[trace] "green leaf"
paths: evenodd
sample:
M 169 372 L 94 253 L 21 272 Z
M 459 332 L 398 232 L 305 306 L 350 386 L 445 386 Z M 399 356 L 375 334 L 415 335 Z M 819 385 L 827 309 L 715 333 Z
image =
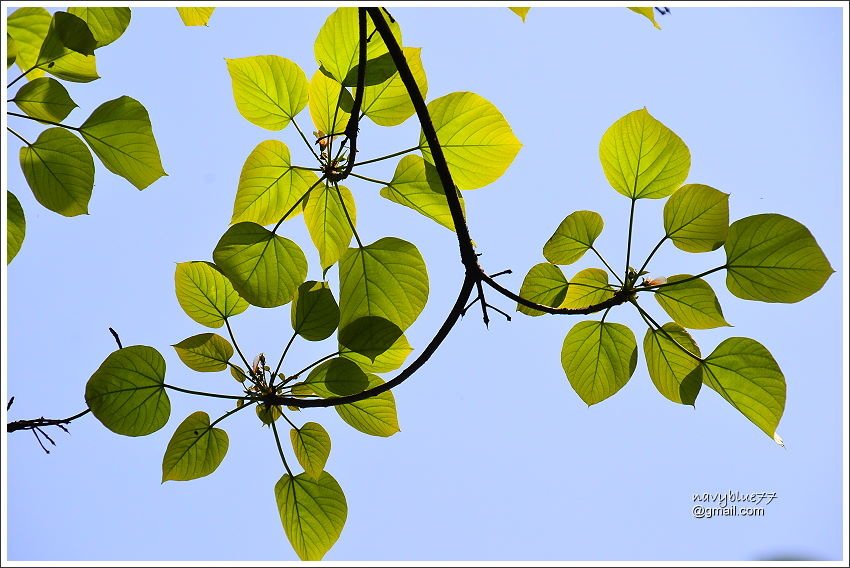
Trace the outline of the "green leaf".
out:
M 349 84 L 353 84 L 351 72 L 358 66 L 360 45 L 358 12 L 357 8 L 338 8 L 327 19 L 320 30 L 314 45 L 314 55 L 318 65 L 331 77 L 340 83 L 344 83 L 348 78 Z M 367 48 L 367 75 L 371 61 L 387 53 L 387 48 L 380 34 L 376 32 L 372 20 L 367 15 L 366 22 L 368 43 Z M 388 24 L 392 33 L 401 46 L 401 32 L 397 22 L 393 21 Z
M 729 227 L 729 218 L 728 195 L 706 185 L 688 184 L 675 191 L 664 206 L 664 224 L 666 235 L 678 249 L 693 253 L 713 251 L 722 246 L 726 239 Z
M 797 221 L 779 214 L 762 214 L 748 217 L 737 221 L 731 225 L 725 247 L 727 258 L 727 286 L 731 293 L 742 299 L 772 302 L 794 303 L 802 300 L 820 290 L 834 271 L 825 255 L 808 229 Z
M 396 324 L 380 316 L 364 316 L 354 320 L 339 331 L 338 336 L 338 342 L 353 351 L 374 360 L 392 346 L 403 333 L 402 329 Z
M 388 437 L 400 431 L 394 397 L 391 391 L 386 391 L 378 395 L 356 402 L 335 406 L 336 411 L 344 421 L 356 429 L 366 434 L 382 437 Z M 368 374 L 368 388 L 372 388 L 385 383 L 377 375 Z
M 7 29 L 9 36 L 13 38 L 16 46 L 16 61 L 21 71 L 25 72 L 35 67 L 40 50 L 52 21 L 52 15 L 43 7 L 27 7 L 19 8 L 9 15 L 7 23 Z M 32 80 L 42 76 L 44 72 L 40 69 L 35 69 L 26 74 L 27 80 Z
M 337 357 L 324 362 L 313 369 L 303 383 L 309 387 L 313 393 L 324 398 L 331 398 L 356 394 L 366 389 L 369 383 L 369 378 L 355 362 L 345 358 Z
M 233 209 L 231 223 L 243 221 L 252 221 L 262 225 L 276 223 L 288 212 L 288 219 L 297 216 L 301 211 L 301 207 L 295 207 L 298 202 L 319 179 L 312 171 L 296 169 L 291 166 L 289 148 L 279 140 L 266 140 L 257 145 L 245 161 L 241 172 Z
M 393 237 L 386 237 L 362 248 L 350 248 L 340 261 L 340 342 L 353 350 L 366 354 L 354 345 L 347 343 L 352 338 L 345 330 L 359 319 L 369 317 L 370 327 L 380 318 L 397 326 L 400 332 L 406 330 L 418 317 L 427 302 L 429 287 L 426 265 L 417 248 L 409 242 Z M 368 354 L 369 358 L 374 359 L 373 354 Z M 394 343 L 394 339 L 386 347 Z
M 298 113 L 304 109 L 308 100 L 308 87 L 305 73 L 296 63 L 273 54 L 235 59 L 226 59 L 227 68 L 231 78 L 234 97 L 237 108 L 242 116 L 250 122 L 265 129 L 276 131 L 284 129 Z
M 274 307 L 286 304 L 292 300 L 299 285 L 306 279 L 307 269 L 306 257 L 298 245 L 291 240 L 276 235 L 256 223 L 242 222 L 230 227 L 217 244 L 213 252 L 213 258 L 215 263 L 233 284 L 239 295 L 252 304 L 261 307 Z
M 207 26 L 215 7 L 178 7 L 177 10 L 185 26 Z
M 447 198 L 435 168 L 418 155 L 408 155 L 401 159 L 397 166 L 391 182 L 380 190 L 380 195 L 391 201 L 410 208 L 431 219 L 454 232 L 455 228 L 448 204 Z M 464 200 L 457 192 L 462 208 L 465 214 Z
M 348 90 L 335 80 L 326 76 L 318 70 L 311 79 L 308 87 L 309 95 L 309 111 L 315 127 L 323 134 L 339 134 L 343 132 L 348 122 L 353 105 L 353 99 Z
M 78 106 L 70 97 L 63 85 L 54 79 L 42 77 L 34 80 L 21 87 L 12 100 L 23 112 L 32 117 L 57 122 L 62 121 L 72 110 Z
M 344 494 L 336 480 L 327 472 L 322 472 L 319 478 L 315 480 L 305 473 L 292 477 L 288 474 L 284 474 L 275 486 L 275 497 L 281 521 L 287 537 L 301 560 L 320 560 L 339 538 L 347 516 L 347 506 Z
M 85 56 L 93 55 L 97 42 L 85 21 L 70 13 L 61 11 L 53 13 L 51 25 L 40 50 L 37 65 L 42 68 L 72 51 Z
M 250 305 L 236 291 L 230 281 L 213 265 L 207 262 L 185 262 L 177 264 L 175 272 L 175 285 L 177 298 L 180 305 L 190 318 L 199 323 L 208 327 L 217 328 L 223 326 L 226 318 L 244 312 Z
M 605 132 L 600 143 L 599 154 L 605 176 L 613 188 L 620 193 L 633 199 L 666 197 L 673 193 L 686 179 L 690 168 L 690 153 L 686 145 L 675 133 L 653 117 L 644 108 L 632 112 L 619 119 Z
M 302 337 L 310 341 L 320 341 L 332 335 L 338 326 L 340 315 L 339 308 L 328 283 L 310 280 L 305 282 L 299 286 L 291 307 L 291 324 L 294 331 Z
M 86 22 L 97 43 L 97 47 L 102 47 L 115 41 L 123 34 L 129 25 L 131 18 L 131 10 L 127 7 L 70 7 L 67 11 Z
M 459 189 L 473 189 L 488 185 L 503 175 L 512 162 L 522 146 L 502 114 L 492 103 L 477 94 L 469 92 L 455 92 L 432 101 L 427 105 L 440 143 L 454 181 Z M 434 163 L 423 132 L 419 137 L 422 154 L 426 161 Z
M 331 440 L 326 430 L 319 424 L 315 422 L 307 422 L 299 429 L 290 429 L 290 438 L 295 455 L 307 475 L 316 480 L 320 479 L 331 450 Z
M 532 267 L 526 276 L 521 286 L 519 295 L 523 298 L 544 305 L 559 308 L 566 297 L 568 289 L 568 283 L 560 268 L 548 263 L 541 263 Z M 517 311 L 530 316 L 537 316 L 544 315 L 544 312 L 518 304 Z
M 15 63 L 17 56 L 17 46 L 15 41 L 13 37 L 7 32 L 6 36 L 7 54 L 7 69 L 11 67 Z
M 304 220 L 312 240 L 319 254 L 321 266 L 325 272 L 346 252 L 354 231 L 352 225 L 356 223 L 356 211 L 354 198 L 350 190 L 343 186 L 330 186 L 327 182 L 311 190 L 303 205 Z
M 169 480 L 186 481 L 204 477 L 214 472 L 224 459 L 229 446 L 229 439 L 227 433 L 221 429 L 211 427 L 209 415 L 201 410 L 190 415 L 179 425 L 168 444 L 163 458 L 162 469 L 162 482 Z
M 667 285 L 655 290 L 655 298 L 659 304 L 675 322 L 684 327 L 695 329 L 709 329 L 730 325 L 724 318 L 719 302 L 711 286 L 705 281 L 701 279 L 690 280 L 679 284 L 675 283 L 693 277 L 687 274 L 670 276 L 667 280 Z
M 279 406 L 273 405 L 272 406 L 262 403 L 256 405 L 256 413 L 261 422 L 266 426 L 270 426 L 274 422 L 282 416 L 282 412 Z
M 561 354 L 561 362 L 570 384 L 582 400 L 590 406 L 604 400 L 619 391 L 628 381 L 636 368 L 637 356 L 637 345 L 633 332 L 622 324 L 593 321 L 581 321 L 570 330 L 565 338 Z
M 569 282 L 569 286 L 562 307 L 574 309 L 583 308 L 603 302 L 613 297 L 614 292 L 608 281 L 608 274 L 605 270 L 597 268 L 588 268 L 577 273 Z
M 26 229 L 26 223 L 23 209 L 17 197 L 12 193 L 7 190 L 7 265 L 11 262 L 21 249 L 25 237 Z
M 85 144 L 70 132 L 61 128 L 49 128 L 41 133 L 34 144 L 20 148 L 20 163 L 25 177 L 37 200 L 48 209 L 69 217 L 87 213 L 94 182 L 94 164 L 91 154 Z
M 385 126 L 393 126 L 401 124 L 416 113 L 407 90 L 393 64 L 392 68 L 394 72 L 388 79 L 380 83 L 364 87 L 362 106 L 361 108 L 365 115 L 378 125 Z M 402 50 L 410 68 L 411 72 L 424 100 L 427 94 L 428 84 L 421 58 L 421 48 L 404 47 Z
M 528 13 L 530 9 L 529 7 L 509 7 L 509 9 L 521 18 L 524 23 Z
M 777 441 L 776 429 L 784 411 L 786 396 L 786 385 L 784 377 L 777 363 L 767 349 L 755 340 L 739 337 L 733 337 L 722 342 L 703 362 L 704 382 L 768 435 Z
M 246 372 L 240 367 L 237 365 L 231 365 L 229 370 L 232 377 L 238 382 L 242 383 L 246 380 L 247 376 Z
M 122 96 L 99 106 L 79 128 L 80 133 L 108 170 L 126 179 L 138 189 L 142 190 L 161 177 L 167 175 L 162 166 L 159 151 L 153 133 L 148 112 L 142 104 L 129 96 Z
M 675 403 L 694 405 L 702 383 L 702 371 L 699 348 L 685 329 L 673 322 L 662 325 L 662 330 L 648 329 L 643 342 L 643 346 L 649 374 L 653 383 L 661 394 Z M 693 354 L 696 358 L 689 356 L 682 348 Z
M 650 7 L 629 7 L 628 9 L 641 15 L 645 17 L 652 23 L 655 28 L 660 30 L 661 26 L 657 22 L 655 19 L 654 8 Z
M 199 372 L 216 372 L 224 370 L 228 366 L 228 362 L 235 352 L 232 346 L 225 338 L 213 333 L 204 333 L 187 338 L 177 344 L 173 345 L 179 357 L 189 368 Z
M 375 357 L 374 361 L 368 357 L 348 349 L 341 345 L 339 347 L 340 355 L 357 363 L 364 372 L 371 373 L 382 373 L 392 371 L 400 368 L 404 363 L 408 356 L 413 350 L 406 337 L 402 334 L 390 347 Z
M 170 413 L 170 402 L 163 386 L 166 368 L 165 361 L 156 349 L 146 346 L 131 346 L 112 352 L 104 361 L 87 382 L 85 392 L 85 400 L 95 417 L 109 429 L 118 434 L 130 436 L 144 436 L 157 431 L 167 423 Z
M 97 42 L 84 21 L 77 17 L 68 13 L 59 11 L 54 14 L 35 63 L 37 67 L 55 76 L 65 80 L 76 82 L 89 82 L 99 78 L 96 67 L 96 60 L 93 52 Z
M 553 235 L 545 244 L 543 250 L 544 257 L 553 264 L 567 265 L 576 262 L 589 250 L 604 228 L 604 221 L 598 213 L 591 211 L 577 211 L 567 216 L 560 224 Z

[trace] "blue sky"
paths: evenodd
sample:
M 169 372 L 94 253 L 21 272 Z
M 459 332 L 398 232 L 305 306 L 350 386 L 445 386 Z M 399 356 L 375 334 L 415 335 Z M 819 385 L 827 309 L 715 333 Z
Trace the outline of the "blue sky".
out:
M 394 8 L 407 45 L 420 47 L 429 83 L 427 101 L 454 91 L 475 91 L 499 107 L 524 145 L 511 168 L 494 185 L 465 193 L 470 229 L 487 271 L 514 270 L 499 281 L 517 291 L 527 269 L 543 260 L 542 246 L 566 215 L 581 208 L 600 212 L 607 224 L 596 245 L 615 267 L 624 263 L 629 201 L 607 185 L 598 158 L 599 139 L 616 119 L 643 106 L 686 141 L 693 159 L 688 182 L 707 184 L 730 194 L 731 220 L 767 211 L 791 216 L 810 228 L 836 271 L 817 295 L 793 305 L 746 302 L 727 293 L 722 272 L 708 276 L 732 327 L 693 333 L 705 354 L 729 336 L 753 337 L 769 349 L 786 375 L 788 399 L 779 430 L 787 445 L 781 448 L 708 388 L 692 408 L 673 404 L 658 394 L 647 375 L 642 352 L 634 377 L 616 396 L 589 409 L 570 388 L 559 362 L 562 339 L 580 317 L 498 318 L 486 330 L 476 309 L 460 322 L 427 366 L 395 391 L 402 432 L 386 440 L 352 431 L 332 410 L 305 410 L 300 418 L 322 422 L 334 441 L 327 468 L 345 489 L 349 510 L 346 528 L 325 560 L 753 560 L 786 557 L 832 560 L 847 556 L 842 517 L 847 498 L 842 438 L 847 375 L 843 374 L 846 259 L 842 229 L 848 189 L 843 184 L 842 8 L 674 8 L 658 29 L 625 8 L 533 8 L 525 24 L 505 8 Z M 245 121 L 236 110 L 224 58 L 280 54 L 314 73 L 313 41 L 330 8 L 218 8 L 207 28 L 185 28 L 174 9 L 135 8 L 126 35 L 97 54 L 101 80 L 67 86 L 78 106 L 65 122 L 78 126 L 99 103 L 127 94 L 147 107 L 168 176 L 141 193 L 98 164 L 90 215 L 68 219 L 43 209 L 28 190 L 17 163 L 19 143 L 7 136 L 5 178 L 25 209 L 28 236 L 6 275 L 4 394 L 16 397 L 7 418 L 64 417 L 82 410 L 85 381 L 115 346 L 106 328 L 116 328 L 125 345 L 152 345 L 167 358 L 167 382 L 192 389 L 238 392 L 229 374 L 197 374 L 183 367 L 170 345 L 206 330 L 184 315 L 174 296 L 174 263 L 208 258 L 229 221 L 239 172 L 250 151 L 262 140 L 280 138 L 292 148 L 293 162 L 309 165 L 309 155 L 294 130 L 268 132 Z M 247 411 L 225 421 L 231 449 L 216 473 L 199 481 L 160 483 L 162 453 L 177 424 L 197 409 L 219 416 L 230 404 L 171 393 L 172 419 L 160 432 L 138 440 L 114 435 L 89 416 L 52 435 L 59 445 L 47 457 L 26 432 L 5 440 L 5 555 L 11 560 L 296 560 L 278 520 L 272 489 L 283 472 L 271 434 Z M 407 335 L 417 351 L 424 347 L 452 304 L 463 276 L 453 233 L 378 196 L 379 186 L 352 182 L 363 241 L 395 235 L 417 244 L 427 263 L 432 287 L 428 306 Z M 288 306 L 274 310 L 252 308 L 232 321 L 240 344 L 249 352 L 278 353 L 290 334 Z M 775 492 L 762 517 L 694 519 L 694 493 Z M 363 159 L 416 145 L 419 129 L 413 119 L 391 130 L 364 123 L 358 145 Z M 689 255 L 667 244 L 650 264 L 653 276 L 698 272 L 724 263 L 723 252 Z M 632 253 L 643 259 L 662 235 L 661 200 L 639 202 Z M 299 218 L 281 228 L 307 252 L 311 279 L 321 278 L 318 257 Z M 306 364 L 334 349 L 299 342 L 292 365 Z M 631 309 L 613 310 L 607 319 L 632 326 L 640 343 L 645 329 Z M 376 163 L 367 175 L 389 180 L 397 160 Z M 31 140 L 41 130 L 34 122 L 10 119 Z M 567 277 L 596 263 L 588 256 L 565 270 Z M 514 304 L 489 292 L 488 301 L 512 313 Z M 648 298 L 643 302 L 659 319 L 663 312 Z M 298 122 L 310 127 L 306 110 Z

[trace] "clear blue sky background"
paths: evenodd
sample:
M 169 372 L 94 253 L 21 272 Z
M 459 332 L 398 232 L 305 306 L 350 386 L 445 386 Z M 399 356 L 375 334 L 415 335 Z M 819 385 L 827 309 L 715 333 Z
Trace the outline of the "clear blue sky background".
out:
M 842 181 L 842 13 L 840 8 L 674 8 L 659 30 L 624 8 L 578 9 L 534 8 L 525 24 L 506 9 L 393 9 L 409 46 L 420 46 L 429 81 L 428 100 L 455 91 L 474 91 L 498 105 L 524 146 L 510 170 L 492 186 L 466 193 L 469 224 L 487 271 L 514 270 L 500 280 L 517 290 L 527 269 L 543 260 L 541 247 L 564 217 L 576 209 L 598 210 L 607 224 L 597 244 L 612 265 L 623 265 L 629 202 L 607 185 L 598 160 L 598 140 L 615 119 L 642 106 L 682 137 L 693 153 L 689 180 L 730 192 L 732 220 L 763 212 L 785 213 L 809 227 L 837 271 L 816 296 L 791 306 L 746 302 L 727 293 L 722 272 L 708 276 L 733 327 L 693 333 L 705 354 L 728 336 L 754 337 L 770 350 L 786 375 L 789 399 L 779 429 L 788 446 L 782 449 L 708 388 L 693 407 L 673 405 L 654 390 L 641 356 L 636 374 L 616 396 L 589 409 L 570 388 L 559 363 L 562 338 L 579 317 L 495 318 L 488 331 L 475 310 L 459 324 L 426 367 L 395 391 L 402 432 L 388 439 L 371 438 L 347 427 L 332 410 L 306 410 L 298 419 L 319 421 L 330 431 L 334 443 L 327 469 L 340 481 L 350 505 L 347 526 L 326 560 L 737 560 L 788 557 L 840 560 L 842 553 L 842 400 L 842 316 L 843 310 Z M 292 148 L 295 162 L 309 165 L 309 155 L 293 129 L 272 133 L 247 123 L 235 108 L 224 58 L 277 53 L 314 72 L 313 41 L 330 9 L 218 9 L 207 28 L 185 28 L 174 9 L 134 8 L 130 28 L 120 40 L 97 53 L 101 81 L 67 85 L 79 107 L 65 122 L 78 125 L 103 101 L 128 94 L 147 106 L 168 176 L 141 193 L 98 164 L 90 215 L 66 220 L 36 204 L 17 166 L 19 142 L 7 139 L 8 187 L 19 196 L 27 216 L 27 235 L 22 251 L 9 268 L 5 394 L 16 398 L 8 419 L 68 416 L 84 409 L 84 383 L 115 345 L 106 328 L 115 327 L 125 344 L 154 345 L 167 359 L 167 381 L 188 388 L 238 392 L 229 374 L 198 374 L 185 368 L 169 345 L 206 330 L 185 316 L 174 297 L 174 263 L 207 258 L 228 225 L 239 172 L 250 151 L 262 140 L 280 138 Z M 193 410 L 222 414 L 231 404 L 173 393 L 170 424 L 147 438 L 115 436 L 90 416 L 51 434 L 59 445 L 47 457 L 27 432 L 9 436 L 4 445 L 7 462 L 5 545 L 11 560 L 294 560 L 276 511 L 272 488 L 283 472 L 271 433 L 248 411 L 223 422 L 231 441 L 229 455 L 212 477 L 160 485 L 162 453 L 175 427 Z M 378 196 L 379 186 L 351 182 L 358 206 L 358 229 L 365 242 L 393 234 L 416 243 L 428 263 L 432 289 L 428 306 L 407 336 L 420 351 L 449 310 L 463 276 L 453 233 Z M 232 322 L 244 351 L 278 355 L 289 334 L 289 307 L 275 310 L 250 309 Z M 693 493 L 731 491 L 777 493 L 763 518 L 694 519 Z M 419 129 L 413 119 L 393 130 L 364 123 L 359 143 L 362 159 L 416 145 Z M 667 244 L 651 263 L 652 275 L 695 273 L 724 263 L 723 251 L 691 256 Z M 639 201 L 633 252 L 643 259 L 661 235 L 662 201 Z M 317 256 L 299 217 L 281 229 L 307 251 L 311 278 L 321 277 Z M 300 367 L 335 347 L 297 342 L 291 365 Z M 608 318 L 634 327 L 640 343 L 646 328 L 625 306 Z M 389 180 L 397 159 L 371 166 L 369 175 Z M 34 140 L 41 127 L 13 117 L 14 128 Z M 513 313 L 515 305 L 488 292 L 489 301 Z M 589 254 L 565 274 L 597 264 Z M 306 110 L 298 122 L 311 130 Z M 643 301 L 661 319 L 654 300 Z

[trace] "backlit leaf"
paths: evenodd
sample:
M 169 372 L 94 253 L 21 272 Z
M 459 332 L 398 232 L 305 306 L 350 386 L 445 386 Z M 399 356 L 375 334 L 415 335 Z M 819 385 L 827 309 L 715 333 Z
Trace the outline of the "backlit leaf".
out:
M 643 109 L 632 112 L 619 119 L 605 132 L 600 143 L 599 154 L 605 176 L 614 189 L 625 196 L 633 198 L 662 198 L 671 194 L 686 180 L 690 167 L 690 153 L 686 145 L 675 133 Z
M 737 221 L 731 225 L 725 247 L 727 258 L 727 273 L 726 284 L 731 293 L 742 299 L 772 302 L 794 303 L 804 299 L 821 289 L 834 270 L 809 230 L 797 221 L 779 214 L 762 214 L 748 217 Z
M 43 7 L 24 7 L 16 10 L 9 15 L 7 22 L 8 34 L 15 40 L 16 54 L 16 62 L 23 73 L 35 67 L 41 47 L 46 36 L 52 20 L 52 15 Z M 42 76 L 44 72 L 40 69 L 35 69 L 26 74 L 27 80 L 32 80 Z
M 526 276 L 521 286 L 519 295 L 523 298 L 544 305 L 556 308 L 561 306 L 567 294 L 568 283 L 566 278 L 559 267 L 548 263 L 541 263 L 532 267 Z M 530 316 L 537 316 L 544 315 L 544 312 L 518 304 L 516 310 Z
M 191 369 L 201 372 L 217 372 L 225 369 L 234 352 L 232 345 L 225 338 L 213 333 L 205 333 L 190 337 L 173 346 L 181 360 Z
M 185 26 L 207 26 L 210 19 L 216 7 L 178 7 L 177 10 Z
M 501 176 L 508 168 L 521 148 L 521 144 L 502 114 L 494 105 L 479 95 L 469 92 L 456 92 L 433 100 L 427 106 L 454 181 L 459 189 L 474 189 L 490 184 Z M 420 146 L 425 160 L 434 163 L 423 132 L 420 136 Z
M 660 393 L 673 402 L 684 404 L 693 405 L 702 386 L 702 371 L 699 348 L 685 329 L 673 322 L 662 325 L 662 330 L 648 329 L 644 338 L 643 346 L 650 378 Z M 696 358 L 685 352 L 682 348 L 693 354 Z
M 291 324 L 295 332 L 306 339 L 312 341 L 319 341 L 327 338 L 337 329 L 340 316 L 339 307 L 327 282 L 307 281 L 300 285 L 291 307 Z
M 356 394 L 366 389 L 369 383 L 369 378 L 354 361 L 344 358 L 338 357 L 326 361 L 313 368 L 303 383 L 308 386 L 313 393 L 324 398 L 329 398 Z
M 26 229 L 26 223 L 23 209 L 17 197 L 12 193 L 7 190 L 7 265 L 10 263 L 20 250 L 25 237 Z
M 410 208 L 431 219 L 453 231 L 455 227 L 449 208 L 447 199 L 441 183 L 434 167 L 418 155 L 409 155 L 401 159 L 397 166 L 391 182 L 380 191 L 380 195 L 391 201 Z M 464 201 L 458 192 L 458 197 L 464 210 Z
M 285 214 L 289 213 L 288 220 L 301 213 L 301 207 L 296 207 L 297 203 L 319 179 L 312 171 L 291 168 L 289 147 L 277 140 L 266 140 L 256 146 L 243 165 L 235 198 L 231 223 L 243 221 L 252 221 L 261 225 L 267 225 L 278 222 Z
M 169 480 L 184 481 L 196 479 L 206 476 L 214 472 L 224 459 L 229 446 L 229 439 L 227 433 L 221 429 L 211 427 L 209 415 L 201 410 L 190 415 L 179 425 L 168 444 L 163 458 L 162 469 L 162 482 Z
M 175 272 L 175 281 L 176 293 L 179 304 L 190 317 L 197 322 L 208 327 L 218 328 L 224 325 L 225 318 L 244 312 L 249 306 L 248 302 L 241 298 L 234 288 L 231 282 L 211 263 L 203 262 L 184 262 L 177 265 Z
M 628 381 L 636 368 L 637 356 L 637 345 L 634 335 L 630 329 L 622 324 L 593 321 L 581 321 L 570 330 L 565 338 L 561 354 L 561 362 L 570 384 L 582 400 L 590 406 L 602 401 L 619 391 Z
M 347 505 L 344 494 L 336 480 L 328 472 L 323 472 L 316 481 L 305 472 L 294 477 L 284 474 L 275 486 L 275 497 L 282 524 L 287 537 L 301 560 L 320 560 L 339 538 L 347 516 Z
M 687 184 L 675 191 L 664 206 L 664 225 L 667 236 L 677 248 L 689 252 L 709 252 L 717 249 L 725 242 L 729 227 L 729 218 L 728 195 L 706 185 L 694 184 Z
M 641 15 L 645 17 L 652 23 L 655 28 L 660 30 L 661 26 L 657 22 L 655 18 L 654 8 L 650 7 L 629 7 L 628 9 Z
M 165 361 L 156 349 L 146 346 L 131 346 L 112 352 L 104 361 L 87 382 L 85 392 L 85 400 L 95 417 L 109 429 L 118 434 L 130 436 L 144 436 L 152 433 L 165 426 L 170 414 L 170 402 L 163 386 L 166 368 Z
M 415 111 L 408 92 L 393 64 L 393 74 L 384 82 L 364 87 L 362 110 L 368 118 L 377 124 L 383 126 L 394 126 L 402 123 L 415 114 Z M 404 47 L 403 52 L 423 99 L 427 96 L 428 84 L 421 58 L 421 48 Z
M 386 391 L 376 396 L 370 397 L 360 401 L 339 405 L 334 407 L 342 419 L 357 430 L 370 435 L 382 437 L 388 437 L 400 431 L 394 397 L 391 391 Z M 385 382 L 375 375 L 369 374 L 368 388 L 373 388 Z
M 338 134 L 344 131 L 348 122 L 353 105 L 353 99 L 348 90 L 335 80 L 326 76 L 318 70 L 309 81 L 309 110 L 313 123 L 318 130 L 327 134 Z
M 608 282 L 608 274 L 605 270 L 597 268 L 588 268 L 577 273 L 569 282 L 569 286 L 562 307 L 574 309 L 583 308 L 603 302 L 613 297 L 614 292 Z
M 661 306 L 674 321 L 684 327 L 695 329 L 709 329 L 729 325 L 724 318 L 719 302 L 711 286 L 705 281 L 701 279 L 690 280 L 679 284 L 675 283 L 693 277 L 686 274 L 670 276 L 666 285 L 658 289 L 655 294 L 655 298 Z
M 67 130 L 60 128 L 49 128 L 41 133 L 35 143 L 20 148 L 20 163 L 25 177 L 37 200 L 48 209 L 69 217 L 87 213 L 94 182 L 94 164 L 91 154 L 85 144 Z
M 312 189 L 303 204 L 304 220 L 312 241 L 319 253 L 321 266 L 325 272 L 346 252 L 353 235 L 352 225 L 356 225 L 356 211 L 354 198 L 350 190 L 343 186 L 331 185 L 326 182 Z
M 331 449 L 331 440 L 326 430 L 319 424 L 315 422 L 307 422 L 300 429 L 290 429 L 290 438 L 295 455 L 307 475 L 317 480 L 321 477 Z
M 93 54 L 97 42 L 85 22 L 79 18 L 69 13 L 58 11 L 53 14 L 50 26 L 42 44 L 36 62 L 37 67 L 55 76 L 65 80 L 76 82 L 89 82 L 99 78 L 96 67 L 96 60 Z
M 528 13 L 530 9 L 529 7 L 509 7 L 509 9 L 521 18 L 524 23 Z
M 717 392 L 733 406 L 768 435 L 775 440 L 776 429 L 784 411 L 786 396 L 786 385 L 784 377 L 777 363 L 767 349 L 755 340 L 739 337 L 735 337 L 724 340 L 703 362 L 703 379 L 706 384 Z
M 13 101 L 21 110 L 29 116 L 60 123 L 77 105 L 70 97 L 64 86 L 53 78 L 42 77 L 34 80 L 21 87 L 16 94 Z
M 214 262 L 231 282 L 242 298 L 259 307 L 274 307 L 286 304 L 292 300 L 299 285 L 304 282 L 307 272 L 307 260 L 297 243 L 275 234 L 256 223 L 244 222 L 231 226 L 221 238 L 213 251 Z
M 598 213 L 591 211 L 577 211 L 567 216 L 560 224 L 553 235 L 545 244 L 543 250 L 544 257 L 552 264 L 568 265 L 578 261 L 592 246 L 596 239 L 602 232 L 604 225 L 604 221 Z
M 284 129 L 299 112 L 306 106 L 308 98 L 307 80 L 304 72 L 297 64 L 285 58 L 273 55 L 263 55 L 236 59 L 226 59 L 227 67 L 231 78 L 234 97 L 237 108 L 242 116 L 252 123 L 266 129 L 275 131 Z
M 142 190 L 161 177 L 167 175 L 162 166 L 159 151 L 154 137 L 148 112 L 142 104 L 129 96 L 122 96 L 99 106 L 80 127 L 80 133 L 107 169 L 129 181 L 138 189 Z
M 115 41 L 123 34 L 129 25 L 131 18 L 131 10 L 127 7 L 70 7 L 67 11 L 85 21 L 97 42 L 97 47 L 102 47 Z
M 390 347 L 381 353 L 373 360 L 366 356 L 348 349 L 341 345 L 339 346 L 340 355 L 345 358 L 350 359 L 358 364 L 362 370 L 368 373 L 384 373 L 398 369 L 402 366 L 413 349 L 406 337 L 402 334 Z
M 13 37 L 7 32 L 6 36 L 7 54 L 7 69 L 11 67 L 15 63 L 17 56 L 17 46 L 15 41 Z

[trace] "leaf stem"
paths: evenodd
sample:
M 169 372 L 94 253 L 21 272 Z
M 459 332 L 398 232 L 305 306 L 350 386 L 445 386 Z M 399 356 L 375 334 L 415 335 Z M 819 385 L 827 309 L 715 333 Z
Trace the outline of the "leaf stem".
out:
M 13 129 L 7 126 L 7 130 L 22 141 L 29 147 L 33 145 L 30 143 Z
M 341 205 L 346 218 L 352 230 L 359 247 L 361 250 L 363 247 L 363 245 L 355 226 L 355 225 L 348 211 L 344 201 L 340 190 L 338 184 L 334 181 L 334 187 L 337 193 L 340 200 Z
M 229 411 L 220 417 L 210 424 L 209 428 L 211 429 L 224 419 L 258 402 L 255 398 L 254 400 L 249 400 L 246 404 L 237 407 Z
M 247 370 L 249 370 L 245 372 L 251 373 L 251 366 L 243 354 L 236 340 L 234 333 L 227 317 L 225 317 L 224 320 L 229 336 L 241 359 L 245 365 Z
M 650 328 L 655 328 L 655 330 L 663 334 L 669 340 L 675 344 L 679 349 L 692 358 L 701 363 L 703 361 L 702 358 L 696 355 L 682 345 L 674 338 L 660 325 L 657 322 L 652 316 L 641 307 L 639 305 L 635 299 L 629 300 L 636 308 L 641 316 Z
M 725 264 L 693 276 L 674 282 L 667 282 L 653 286 L 650 286 L 645 288 L 641 288 L 641 290 L 655 291 L 668 286 L 677 285 L 698 279 L 713 273 L 720 270 L 728 268 L 726 264 Z
M 668 239 L 668 235 L 665 235 L 655 246 L 650 253 L 640 268 L 637 272 L 639 274 L 644 271 L 644 270 L 648 265 L 650 261 L 654 255 L 660 248 L 664 242 Z
M 625 284 L 623 281 L 612 267 L 608 263 L 597 250 L 594 246 L 590 246 L 590 248 L 603 263 L 609 271 L 617 280 L 621 286 Z
M 249 397 L 234 395 L 229 395 L 199 391 L 190 390 L 164 383 L 162 387 L 189 394 L 214 398 L 219 398 L 233 400 L 247 400 Z
M 625 273 L 624 279 L 628 281 L 629 270 L 630 264 L 630 257 L 632 241 L 633 226 L 635 206 L 636 202 L 636 198 L 632 197 L 631 202 L 628 231 L 627 251 Z
M 284 380 L 284 384 L 293 380 L 297 379 L 300 375 L 321 363 L 327 360 L 337 356 L 341 355 L 341 350 L 336 352 L 325 356 L 315 361 L 298 372 L 294 374 L 289 376 Z
M 273 385 L 275 378 L 279 372 L 285 357 L 294 341 L 297 335 L 297 332 L 293 332 L 283 351 L 278 363 L 270 379 L 269 387 L 273 389 Z
M 352 172 L 350 175 L 357 178 L 374 183 L 386 186 L 390 186 L 392 183 L 365 176 Z
M 17 82 L 31 72 L 37 68 L 37 66 L 32 66 L 27 70 L 22 73 L 11 82 L 7 85 L 7 89 L 10 88 Z
M 293 473 L 289 467 L 285 458 L 280 440 L 276 427 L 274 419 L 272 420 L 271 425 L 274 435 L 278 451 L 285 469 L 290 476 L 290 477 L 294 477 Z
M 320 161 L 320 158 L 313 147 L 313 146 L 308 140 L 303 132 L 293 117 L 291 122 L 295 127 L 302 139 L 309 149 L 317 161 Z
M 58 122 L 28 116 L 28 115 L 10 111 L 7 111 L 7 115 L 23 118 L 41 123 L 48 124 L 60 127 L 67 129 L 76 131 L 80 131 L 80 128 L 63 124 Z
M 322 176 L 307 190 L 301 196 L 296 202 L 281 218 L 274 227 L 272 231 L 274 235 L 279 227 L 288 217 L 302 202 L 309 193 L 317 186 L 325 180 L 325 176 Z
M 316 172 L 322 172 L 325 171 L 321 168 L 313 168 L 305 166 L 294 165 L 290 165 L 290 169 L 304 170 Z
M 414 147 L 383 156 L 355 163 L 354 166 L 360 166 L 389 159 L 412 152 L 420 150 L 421 146 Z

